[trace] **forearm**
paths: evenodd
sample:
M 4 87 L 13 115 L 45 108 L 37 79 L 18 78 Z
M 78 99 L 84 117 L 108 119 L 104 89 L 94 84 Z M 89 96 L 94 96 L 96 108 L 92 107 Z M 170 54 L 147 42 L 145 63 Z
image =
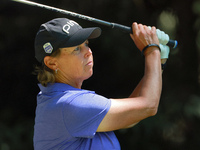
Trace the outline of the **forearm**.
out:
M 140 80 L 140 81 L 136 87 L 130 95 L 129 98 L 132 98 L 140 96 L 141 88 L 143 83 L 144 77 Z M 161 59 L 161 64 L 165 64 L 167 60 L 168 59 Z M 162 71 L 163 73 L 163 70 Z
M 138 84 L 129 97 L 130 98 L 132 98 L 140 96 L 140 93 L 143 82 L 143 78 L 145 77 L 143 77 Z
M 154 50 L 154 51 L 150 53 L 150 54 L 145 57 L 145 72 L 142 83 L 141 88 L 141 90 L 139 96 L 143 97 L 147 102 L 148 107 L 152 108 L 156 107 L 154 108 L 158 107 L 160 97 L 161 93 L 162 85 L 162 75 L 161 66 L 160 53 L 158 50 Z

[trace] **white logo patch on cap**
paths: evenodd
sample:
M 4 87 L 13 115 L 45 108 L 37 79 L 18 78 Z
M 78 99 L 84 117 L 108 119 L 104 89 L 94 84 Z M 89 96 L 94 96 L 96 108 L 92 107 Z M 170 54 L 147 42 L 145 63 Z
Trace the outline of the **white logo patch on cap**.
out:
M 68 23 L 63 26 L 63 31 L 68 34 L 69 34 L 69 31 L 71 28 L 72 27 L 76 24 L 76 25 L 80 25 L 79 24 L 72 20 L 71 20 L 67 22 Z
M 52 45 L 48 42 L 49 43 L 44 44 L 43 47 L 45 52 L 49 54 L 52 53 L 53 49 Z

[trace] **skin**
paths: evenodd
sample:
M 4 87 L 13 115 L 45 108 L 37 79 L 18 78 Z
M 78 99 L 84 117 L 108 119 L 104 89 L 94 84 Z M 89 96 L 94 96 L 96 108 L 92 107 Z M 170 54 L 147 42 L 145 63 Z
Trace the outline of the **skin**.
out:
M 157 47 L 150 47 L 144 52 L 145 60 L 145 70 L 144 75 L 142 79 L 137 86 L 133 91 L 128 98 L 118 99 L 111 99 L 111 106 L 108 112 L 98 127 L 97 132 L 101 132 L 112 131 L 124 128 L 130 127 L 136 124 L 140 121 L 148 117 L 155 115 L 157 112 L 158 107 L 161 93 L 162 85 L 162 72 L 161 67 L 160 52 Z M 56 81 L 58 82 L 65 83 L 77 88 L 81 88 L 83 81 L 87 79 L 92 76 L 93 70 L 93 60 L 92 53 L 91 49 L 87 45 L 87 41 L 76 47 L 65 48 L 61 49 L 61 55 L 57 57 L 46 56 L 44 59 L 45 64 L 52 70 L 58 70 L 58 73 L 56 75 Z M 152 43 L 160 45 L 156 34 L 156 30 L 155 26 L 150 29 L 146 26 L 141 24 L 133 23 L 132 26 L 133 34 L 130 35 L 133 40 L 140 51 L 147 45 Z
M 61 48 L 61 54 L 57 57 L 46 56 L 44 59 L 45 64 L 51 69 L 54 70 L 58 69 L 58 73 L 56 75 L 56 82 L 65 83 L 77 88 L 81 89 L 82 84 L 84 80 L 88 79 L 93 73 L 93 57 L 91 49 L 88 46 L 88 41 L 86 41 L 80 45 L 73 47 L 65 48 Z
M 145 58 L 145 72 L 143 78 L 128 98 L 120 99 L 112 99 L 111 103 L 111 107 L 109 111 L 102 121 L 97 130 L 98 132 L 106 131 L 110 131 L 130 127 L 136 124 L 140 121 L 148 117 L 155 115 L 157 111 L 160 98 L 162 85 L 162 78 L 161 73 L 162 75 L 161 66 L 160 53 L 157 47 L 149 47 L 144 54 Z M 147 26 L 140 25 L 142 24 L 133 23 L 132 28 L 134 34 L 130 35 L 133 40 L 140 51 L 147 45 L 153 43 L 160 45 L 156 33 L 156 27 L 152 27 L 151 31 Z

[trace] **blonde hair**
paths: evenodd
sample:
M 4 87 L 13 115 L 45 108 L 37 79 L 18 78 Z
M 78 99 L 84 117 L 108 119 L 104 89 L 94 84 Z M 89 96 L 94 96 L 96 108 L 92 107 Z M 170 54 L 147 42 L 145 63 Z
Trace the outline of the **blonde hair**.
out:
M 40 83 L 44 86 L 46 87 L 48 83 L 55 83 L 56 78 L 55 75 L 55 71 L 47 67 L 44 63 L 44 61 L 41 66 L 36 66 L 35 69 L 35 73 L 37 74 L 37 78 Z M 51 54 L 51 57 L 55 57 L 60 55 L 61 49 L 59 49 L 57 50 Z

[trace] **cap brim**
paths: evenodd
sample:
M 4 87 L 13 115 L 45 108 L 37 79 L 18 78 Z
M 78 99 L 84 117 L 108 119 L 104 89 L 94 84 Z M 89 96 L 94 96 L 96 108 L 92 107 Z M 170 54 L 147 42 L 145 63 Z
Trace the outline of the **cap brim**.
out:
M 71 47 L 76 46 L 81 44 L 88 39 L 93 39 L 99 37 L 101 34 L 101 29 L 97 27 L 92 27 L 94 28 L 84 28 L 77 31 L 69 40 L 65 41 L 64 40 L 60 46 L 60 48 Z

